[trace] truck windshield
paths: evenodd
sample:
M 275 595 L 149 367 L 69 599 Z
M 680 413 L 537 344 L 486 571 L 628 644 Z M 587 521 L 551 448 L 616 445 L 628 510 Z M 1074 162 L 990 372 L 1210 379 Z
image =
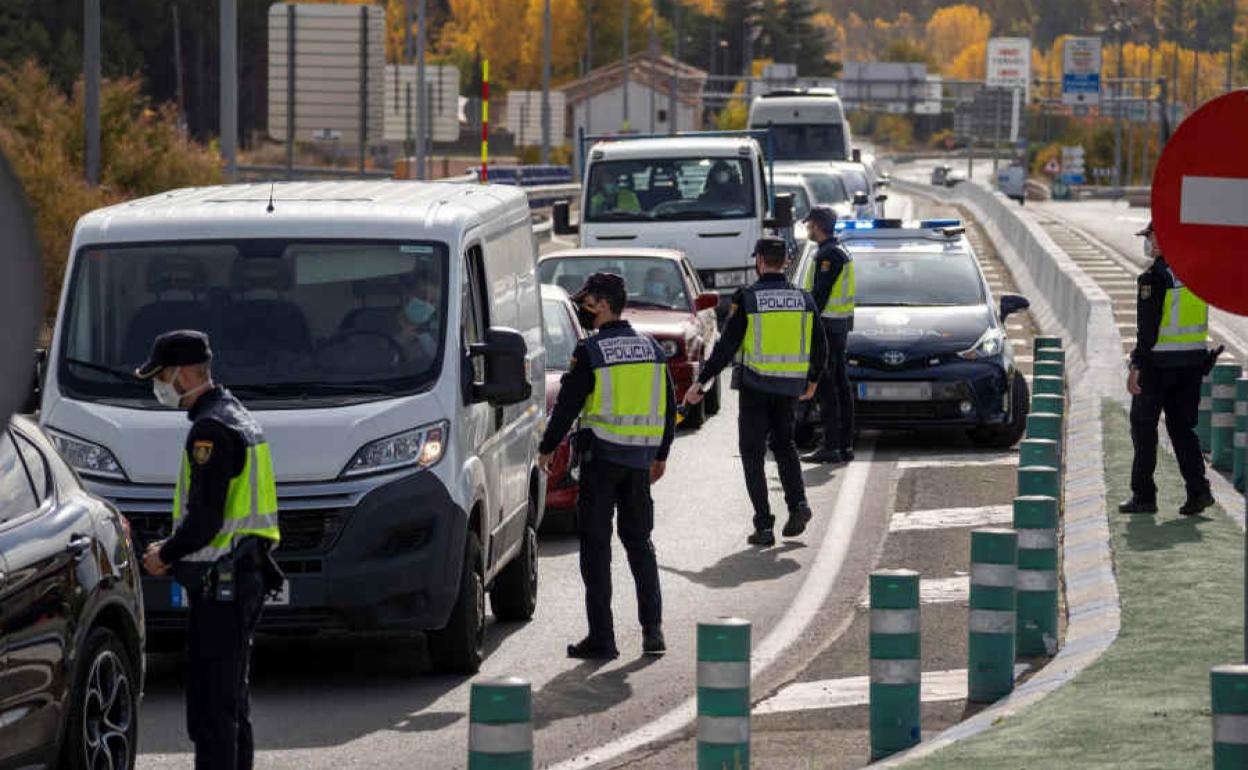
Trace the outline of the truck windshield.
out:
M 420 242 L 304 241 L 268 240 L 204 241 L 87 247 L 79 253 L 70 282 L 58 362 L 58 380 L 68 396 L 155 408 L 150 383 L 136 381 L 129 374 L 145 359 L 155 336 L 174 329 L 197 329 L 209 334 L 213 351 L 213 378 L 246 400 L 341 402 L 412 393 L 429 386 L 437 378 L 444 346 L 447 249 L 443 243 Z
M 776 124 L 771 124 L 774 159 L 778 161 L 789 160 L 847 160 L 843 128 L 840 123 L 796 124 Z M 768 126 L 756 126 L 755 128 L 764 128 Z
M 755 216 L 754 189 L 748 158 L 665 158 L 646 160 L 599 161 L 590 168 L 586 222 L 617 222 L 739 219 Z

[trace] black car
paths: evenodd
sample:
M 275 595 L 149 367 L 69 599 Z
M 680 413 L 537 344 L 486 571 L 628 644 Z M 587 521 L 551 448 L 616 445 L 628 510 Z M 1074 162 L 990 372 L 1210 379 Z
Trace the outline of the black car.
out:
M 1004 294 L 996 304 L 960 222 L 946 219 L 904 223 L 898 220 L 854 220 L 837 223 L 841 242 L 854 258 L 857 299 L 853 329 L 848 340 L 848 373 L 854 389 L 856 421 L 859 427 L 887 429 L 965 428 L 973 441 L 988 446 L 1011 447 L 1024 433 L 1030 398 L 1026 379 L 1016 367 L 1003 320 L 1030 305 L 1024 297 Z M 813 268 L 813 255 L 807 255 L 797 267 L 799 280 Z M 808 437 L 815 415 L 801 412 Z
M 137 754 L 137 728 L 144 673 L 143 611 L 139 583 L 139 564 L 125 519 L 109 504 L 85 491 L 75 473 L 61 460 L 44 434 L 30 421 L 16 416 L 7 428 L 0 426 L 0 767 L 132 768 Z

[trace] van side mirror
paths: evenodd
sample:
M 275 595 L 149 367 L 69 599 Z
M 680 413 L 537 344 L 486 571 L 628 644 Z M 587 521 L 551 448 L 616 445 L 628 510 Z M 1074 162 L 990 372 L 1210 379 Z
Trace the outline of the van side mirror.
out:
M 32 380 L 27 399 L 23 406 L 22 413 L 27 414 L 33 414 L 39 410 L 42 394 L 42 384 L 44 380 L 44 372 L 46 365 L 48 351 L 42 347 L 34 350 L 34 366 L 32 374 Z
M 705 292 L 696 296 L 695 303 L 695 309 L 698 311 L 712 310 L 718 307 L 720 295 L 714 292 Z
M 764 223 L 765 227 L 776 229 L 784 229 L 792 227 L 794 223 L 793 208 L 793 197 L 791 193 L 777 193 L 774 197 L 774 206 L 773 217 Z
M 860 148 L 854 148 L 852 151 L 852 161 L 856 163 L 861 163 L 861 159 L 862 155 Z
M 1022 296 L 1013 294 L 1003 294 L 1000 298 L 999 318 L 1003 321 L 1010 315 L 1030 307 L 1029 300 Z
M 553 229 L 556 234 L 561 235 L 573 235 L 577 234 L 579 230 L 579 226 L 572 225 L 570 221 L 570 202 L 567 200 L 557 200 L 552 205 L 552 211 Z
M 886 194 L 877 194 L 874 201 L 881 203 L 887 201 L 889 196 Z
M 493 406 L 504 406 L 522 402 L 532 395 L 532 387 L 526 367 L 527 345 L 522 335 L 516 330 L 505 327 L 492 327 L 487 330 L 484 343 L 471 344 L 469 352 L 471 356 L 483 356 L 485 360 L 485 373 L 484 382 L 474 382 L 472 386 L 472 401 L 477 402 L 487 402 Z

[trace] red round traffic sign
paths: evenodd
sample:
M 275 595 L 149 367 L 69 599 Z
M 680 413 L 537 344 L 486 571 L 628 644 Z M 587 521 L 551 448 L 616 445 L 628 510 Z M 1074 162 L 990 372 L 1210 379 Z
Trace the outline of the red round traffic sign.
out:
M 1154 227 L 1162 252 L 1175 273 L 1192 291 L 1212 305 L 1240 315 L 1248 315 L 1248 89 L 1240 89 L 1206 103 L 1181 124 L 1164 149 L 1153 178 L 1151 200 Z

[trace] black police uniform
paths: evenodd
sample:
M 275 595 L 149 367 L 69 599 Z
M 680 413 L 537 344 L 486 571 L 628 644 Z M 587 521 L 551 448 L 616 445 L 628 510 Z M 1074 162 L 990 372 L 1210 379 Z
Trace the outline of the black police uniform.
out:
M 1166 290 L 1174 287 L 1174 277 L 1163 257 L 1157 257 L 1149 268 L 1137 278 L 1137 341 L 1130 358 L 1131 367 L 1139 370 L 1139 383 L 1142 393 L 1133 396 L 1130 411 L 1131 434 L 1134 450 L 1131 480 L 1133 498 L 1121 507 L 1129 513 L 1130 503 L 1136 503 L 1145 510 L 1156 506 L 1156 488 L 1153 477 L 1157 459 L 1158 419 L 1164 411 L 1167 429 L 1184 480 L 1189 501 L 1209 498 L 1210 489 L 1196 431 L 1202 378 L 1211 363 L 1210 353 L 1202 350 L 1157 352 L 1153 350 L 1158 338 Z
M 738 363 L 733 367 L 732 386 L 740 391 L 739 418 L 739 447 L 747 489 L 754 511 L 753 523 L 756 531 L 771 531 L 775 521 L 771 512 L 764 464 L 768 445 L 776 461 L 787 507 L 791 516 L 807 504 L 800 462 L 794 439 L 794 406 L 797 399 L 793 393 L 760 380 Z M 747 295 L 759 290 L 778 289 L 797 290 L 780 273 L 769 273 L 761 276 L 755 284 L 736 291 L 721 335 L 698 379 L 704 387 L 737 357 L 747 330 Z M 813 327 L 808 382 L 818 382 L 825 365 L 827 345 L 822 327 L 817 322 Z M 810 313 L 818 314 L 814 299 L 804 292 Z
M 612 614 L 611 548 L 612 518 L 618 508 L 618 529 L 635 583 L 640 624 L 645 631 L 657 631 L 661 625 L 661 595 L 657 562 L 651 535 L 654 523 L 653 505 L 650 490 L 650 468 L 653 461 L 666 461 L 675 432 L 675 395 L 669 372 L 666 377 L 665 426 L 659 448 L 625 448 L 598 441 L 589 429 L 579 430 L 573 442 L 582 462 L 577 503 L 580 569 L 585 587 L 589 647 L 617 655 Z M 553 452 L 573 425 L 594 388 L 596 377 L 587 340 L 576 346 L 569 370 L 561 379 L 561 388 L 538 450 L 544 454 Z M 625 321 L 613 321 L 602 325 L 593 339 L 642 336 Z M 657 343 L 652 340 L 658 362 L 667 360 Z
M 847 334 L 853 330 L 853 317 L 846 319 L 821 318 L 823 329 L 827 338 L 828 360 L 817 390 L 824 430 L 823 442 L 825 449 L 852 452 L 854 429 L 854 400 L 847 369 Z M 811 293 L 818 309 L 824 308 L 835 284 L 850 258 L 833 237 L 820 242 L 815 258 L 815 272 Z

